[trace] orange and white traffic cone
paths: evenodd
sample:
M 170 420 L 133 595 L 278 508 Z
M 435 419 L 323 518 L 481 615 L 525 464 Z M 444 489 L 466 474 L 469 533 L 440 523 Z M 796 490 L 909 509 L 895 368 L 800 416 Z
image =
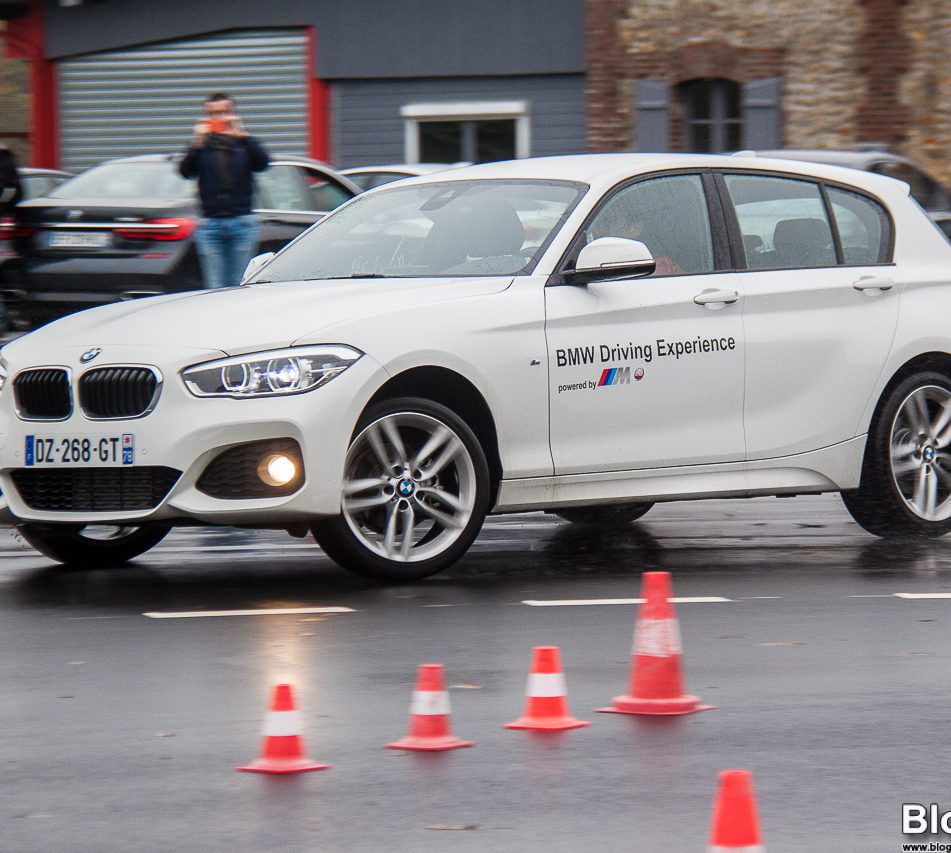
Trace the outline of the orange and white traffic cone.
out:
M 752 772 L 744 770 L 724 770 L 719 775 L 719 786 L 714 804 L 709 842 L 707 849 L 708 853 L 765 853 L 761 835 L 752 783 Z
M 613 698 L 612 707 L 597 709 L 609 713 L 660 715 L 679 715 L 709 710 L 711 706 L 702 705 L 699 698 L 683 693 L 682 646 L 679 626 L 673 605 L 670 601 L 671 591 L 670 572 L 645 572 L 642 576 L 642 597 L 645 601 L 640 610 L 635 624 L 630 675 L 630 694 Z
M 250 764 L 236 769 L 243 771 L 276 774 L 284 774 L 327 769 L 330 765 L 316 763 L 305 755 L 299 713 L 296 709 L 291 686 L 287 684 L 278 684 L 273 690 L 271 702 L 264 723 L 261 756 Z
M 566 683 L 562 668 L 559 648 L 555 646 L 540 646 L 534 648 L 532 663 L 526 686 L 526 702 L 524 715 L 513 722 L 506 724 L 504 728 L 557 731 L 589 726 L 589 722 L 578 720 L 569 714 Z
M 409 731 L 407 736 L 395 742 L 386 744 L 386 748 L 426 751 L 438 751 L 473 746 L 474 742 L 461 740 L 451 733 L 449 696 L 444 683 L 443 668 L 442 664 L 424 664 L 419 666 L 416 685 L 412 698 Z

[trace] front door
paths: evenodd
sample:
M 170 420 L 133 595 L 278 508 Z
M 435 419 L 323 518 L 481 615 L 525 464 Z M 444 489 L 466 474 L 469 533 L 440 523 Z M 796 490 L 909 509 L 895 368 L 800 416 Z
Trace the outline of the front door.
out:
M 745 453 L 743 426 L 744 346 L 741 318 L 742 300 L 735 273 L 717 272 L 707 204 L 701 176 L 693 174 L 650 178 L 617 190 L 586 227 L 578 246 L 598 237 L 617 236 L 643 241 L 657 260 L 657 271 L 651 277 L 577 286 L 546 287 L 546 322 L 550 383 L 550 437 L 556 475 L 639 469 L 743 460 Z

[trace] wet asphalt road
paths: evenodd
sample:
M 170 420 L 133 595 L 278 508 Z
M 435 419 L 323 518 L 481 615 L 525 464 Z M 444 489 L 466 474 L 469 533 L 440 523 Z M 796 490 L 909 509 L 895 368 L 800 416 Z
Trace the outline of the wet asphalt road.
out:
M 377 588 L 342 573 L 306 540 L 233 530 L 182 530 L 130 567 L 107 572 L 63 573 L 0 530 L 0 849 L 3 853 L 147 851 L 691 851 L 704 849 L 717 770 L 737 766 L 754 770 L 764 835 L 770 853 L 899 851 L 901 802 L 950 804 L 951 757 L 946 742 L 951 720 L 951 600 L 898 597 L 951 591 L 951 540 L 890 546 L 860 532 L 833 495 L 792 500 L 715 501 L 661 506 L 627 529 L 586 530 L 537 513 L 492 519 L 466 559 L 448 573 L 412 586 Z M 533 606 L 522 602 L 636 597 L 639 572 L 650 567 L 672 570 L 677 596 L 720 596 L 730 601 L 679 605 L 689 689 L 719 709 L 674 720 L 591 714 L 626 687 L 634 607 L 626 605 Z M 333 769 L 284 779 L 236 773 L 234 767 L 255 758 L 269 687 L 284 679 L 296 685 L 310 754 Z M 456 733 L 479 742 L 475 749 L 417 756 L 381 748 L 404 733 L 416 665 L 429 660 L 446 664 Z M 573 711 L 593 726 L 548 738 L 500 728 L 520 714 L 531 647 L 540 643 L 561 646 Z M 155 619 L 142 613 L 321 606 L 353 608 L 346 613 Z

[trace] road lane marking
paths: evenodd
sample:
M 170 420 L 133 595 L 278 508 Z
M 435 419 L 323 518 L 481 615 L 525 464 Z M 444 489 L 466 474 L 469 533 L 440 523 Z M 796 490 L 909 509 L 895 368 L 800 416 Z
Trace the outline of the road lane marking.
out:
M 584 606 L 611 605 L 622 605 L 641 604 L 645 603 L 645 599 L 641 598 L 593 599 L 569 600 L 524 600 L 519 603 L 526 605 L 538 607 Z M 731 599 L 720 597 L 675 597 L 668 600 L 676 604 L 717 603 L 730 602 Z
M 200 611 L 145 612 L 141 614 L 147 618 L 160 619 L 200 618 L 219 617 L 252 616 L 294 615 L 343 613 L 356 612 L 354 609 L 345 607 L 307 607 L 303 608 L 285 608 L 234 610 Z
M 193 546 L 159 546 L 151 553 L 189 553 L 198 554 L 208 552 L 225 552 L 275 550 L 308 550 L 317 551 L 317 546 L 313 543 L 307 544 L 262 543 L 235 545 L 209 545 L 197 544 Z
M 914 600 L 948 599 L 951 599 L 951 592 L 945 593 L 893 593 L 894 597 L 905 599 Z

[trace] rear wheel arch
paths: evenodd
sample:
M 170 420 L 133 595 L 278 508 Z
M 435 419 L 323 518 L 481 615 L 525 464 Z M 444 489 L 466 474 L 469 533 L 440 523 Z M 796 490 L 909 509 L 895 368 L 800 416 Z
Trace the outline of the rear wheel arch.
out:
M 381 386 L 368 401 L 364 410 L 387 400 L 405 397 L 416 397 L 430 400 L 440 404 L 451 410 L 467 424 L 479 440 L 488 464 L 491 482 L 491 495 L 490 506 L 494 506 L 502 476 L 502 468 L 497 429 L 493 415 L 483 395 L 473 383 L 460 374 L 447 368 L 434 366 L 422 366 L 408 369 L 394 376 Z
M 904 363 L 896 370 L 880 392 L 869 420 L 864 426 L 866 433 L 874 426 L 880 416 L 881 412 L 893 389 L 903 382 L 906 378 L 917 373 L 932 371 L 944 374 L 951 378 L 951 354 L 937 351 L 932 351 L 915 356 Z

